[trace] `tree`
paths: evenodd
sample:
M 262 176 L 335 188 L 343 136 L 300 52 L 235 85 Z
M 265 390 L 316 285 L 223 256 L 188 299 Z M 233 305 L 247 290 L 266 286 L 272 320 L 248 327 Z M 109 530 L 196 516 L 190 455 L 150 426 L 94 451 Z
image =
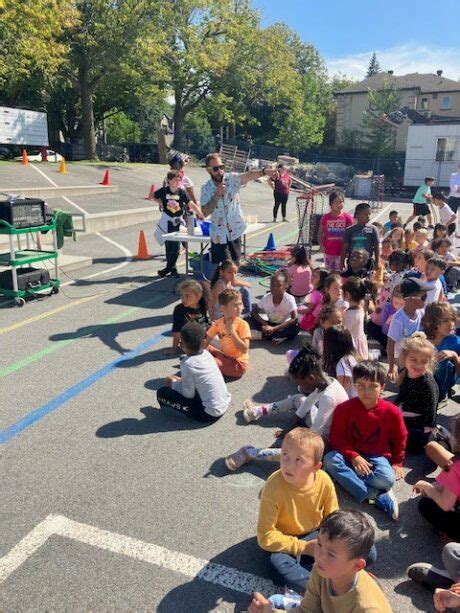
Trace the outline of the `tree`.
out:
M 364 140 L 370 152 L 375 155 L 379 156 L 388 154 L 394 152 L 395 142 L 395 128 L 382 121 L 382 117 L 400 108 L 402 99 L 401 95 L 386 78 L 383 81 L 381 90 L 369 89 L 368 96 L 368 105 L 363 115 L 363 124 L 366 130 Z
M 159 59 L 162 53 L 161 32 L 155 29 L 156 17 L 161 5 L 155 0 L 75 0 L 76 8 L 78 12 L 77 24 L 67 32 L 70 49 L 71 80 L 78 88 L 81 103 L 82 127 L 86 158 L 96 160 L 95 119 L 94 105 L 97 95 L 105 88 L 117 92 L 116 100 L 109 96 L 108 108 L 102 109 L 102 113 L 116 106 L 122 109 L 123 85 L 133 83 L 139 77 L 144 78 L 149 71 L 159 78 Z
M 29 0 L 21 2 L 14 0 L 2 0 L 0 4 L 0 102 L 7 105 L 41 107 L 55 75 L 66 59 L 68 47 L 63 38 L 63 32 L 75 22 L 76 14 L 70 0 Z
M 169 0 L 162 3 L 161 26 L 168 51 L 164 58 L 164 63 L 167 69 L 166 84 L 171 91 L 174 98 L 174 123 L 175 133 L 173 146 L 177 149 L 182 149 L 184 122 L 187 115 L 202 105 L 214 95 L 219 95 L 223 90 L 223 79 L 231 61 L 237 51 L 237 39 L 241 40 L 241 33 L 248 31 L 249 24 L 256 25 L 255 15 L 249 8 L 247 0 Z
M 375 75 L 381 71 L 381 69 L 375 52 L 374 52 L 370 60 L 368 68 L 366 75 L 366 77 L 370 77 Z

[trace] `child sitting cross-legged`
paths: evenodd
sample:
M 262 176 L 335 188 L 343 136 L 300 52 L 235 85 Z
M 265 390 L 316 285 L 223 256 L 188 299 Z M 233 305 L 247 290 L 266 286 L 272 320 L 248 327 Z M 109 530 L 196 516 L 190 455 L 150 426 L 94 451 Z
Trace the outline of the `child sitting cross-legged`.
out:
M 313 291 L 308 295 L 306 297 L 304 301 L 298 308 L 299 315 L 301 315 L 300 324 L 300 328 L 305 331 L 310 332 L 314 329 L 317 324 L 320 311 L 323 303 L 325 286 L 326 280 L 329 274 L 327 270 L 320 268 L 313 269 L 312 279 Z
M 328 374 L 336 378 L 343 387 L 350 398 L 356 397 L 357 393 L 353 384 L 352 373 L 354 367 L 360 359 L 354 347 L 353 340 L 350 331 L 341 325 L 335 325 L 324 331 L 324 341 L 323 364 L 324 368 Z
M 435 463 L 442 468 L 442 472 L 436 477 L 434 484 L 423 480 L 418 481 L 414 486 L 414 492 L 423 495 L 418 505 L 420 514 L 431 524 L 435 531 L 458 543 L 460 542 L 460 510 L 459 506 L 460 500 L 460 414 L 457 414 L 454 423 L 452 442 L 453 453 L 449 452 L 438 443 L 433 441 L 426 446 L 426 454 Z
M 240 317 L 242 309 L 242 301 L 240 293 L 233 289 L 225 289 L 219 294 L 218 301 L 224 317 L 213 322 L 207 333 L 204 345 L 213 356 L 219 368 L 224 376 L 239 378 L 245 373 L 248 367 L 249 355 L 249 345 L 251 334 L 248 323 Z M 217 336 L 220 342 L 220 349 L 209 343 Z
M 173 315 L 172 335 L 173 337 L 172 347 L 165 349 L 164 355 L 173 355 L 180 350 L 179 344 L 180 338 L 180 333 L 184 325 L 189 321 L 197 321 L 205 330 L 208 323 L 207 309 L 208 295 L 207 287 L 195 280 L 186 280 L 180 284 L 180 290 L 181 303 L 174 308 Z
M 399 391 L 393 403 L 402 409 L 405 423 L 408 430 L 408 435 L 406 449 L 408 453 L 418 454 L 422 452 L 429 440 L 431 434 L 436 425 L 437 408 L 439 393 L 438 386 L 433 376 L 435 348 L 423 332 L 416 332 L 411 337 L 404 339 L 401 348 L 400 361 L 404 366 L 398 378 Z
M 252 337 L 254 340 L 259 339 L 270 339 L 275 343 L 279 343 L 284 340 L 294 338 L 299 332 L 299 328 L 297 316 L 297 305 L 294 297 L 287 292 L 289 281 L 288 273 L 284 270 L 279 270 L 270 278 L 270 292 L 264 295 L 257 305 L 254 305 L 249 322 L 253 330 Z
M 422 326 L 427 336 L 436 348 L 437 352 L 436 357 L 437 367 L 434 374 L 434 377 L 439 389 L 439 400 L 444 401 L 447 397 L 451 395 L 451 391 L 459 380 L 460 374 L 460 336 L 456 334 L 457 316 L 453 306 L 447 302 L 433 303 L 427 306 L 425 313 L 422 319 Z
M 343 310 L 335 306 L 331 303 L 324 305 L 321 309 L 319 315 L 319 326 L 314 330 L 311 343 L 311 346 L 321 355 L 323 354 L 324 344 L 324 335 L 325 331 L 333 326 L 340 325 L 342 322 L 343 314 Z
M 238 267 L 232 260 L 224 260 L 218 264 L 210 283 L 211 290 L 210 303 L 210 314 L 212 321 L 222 318 L 223 314 L 219 306 L 218 299 L 219 293 L 225 289 L 236 289 L 240 292 L 243 304 L 243 314 L 249 314 L 251 310 L 251 300 L 249 290 L 251 284 L 237 277 Z
M 182 329 L 180 335 L 180 345 L 185 354 L 180 361 L 181 377 L 171 376 L 166 379 L 167 386 L 160 388 L 157 392 L 157 398 L 159 405 L 169 407 L 181 412 L 194 419 L 205 422 L 214 422 L 225 413 L 230 403 L 231 396 L 227 389 L 223 378 L 213 358 L 208 351 L 202 349 L 205 332 L 202 326 L 196 322 L 189 322 Z
M 369 361 L 362 361 L 353 368 L 353 381 L 358 397 L 351 399 L 335 408 L 329 435 L 330 452 L 325 455 L 324 462 L 325 470 L 360 503 L 368 500 L 394 520 L 398 518 L 399 511 L 397 501 L 391 489 L 395 480 L 403 476 L 402 464 L 404 459 L 407 430 L 400 409 L 391 403 L 380 397 L 385 384 L 385 369 L 381 363 Z
M 280 469 L 269 477 L 261 493 L 257 529 L 257 540 L 260 547 L 269 554 L 277 585 L 285 585 L 299 592 L 303 592 L 314 562 L 313 556 L 318 530 L 322 520 L 339 507 L 334 486 L 330 478 L 321 468 L 321 462 L 324 450 L 324 442 L 318 433 L 302 428 L 294 428 L 284 438 L 281 450 Z
M 375 533 L 372 523 L 366 514 L 354 509 L 339 509 L 326 516 L 321 523 L 314 548 L 314 564 L 308 581 L 303 599 L 299 598 L 293 608 L 300 613 L 391 613 L 392 610 L 383 592 L 373 577 L 365 571 L 366 563 L 372 556 L 374 550 Z M 266 599 L 259 593 L 255 593 L 251 604 L 248 609 L 248 613 L 270 613 L 282 610 L 274 607 L 283 604 L 284 596 L 276 596 Z
M 368 278 L 373 269 L 373 265 L 372 261 L 369 257 L 369 253 L 364 249 L 354 249 L 351 254 L 348 260 L 348 268 L 341 275 L 344 279 L 351 277 L 351 276 L 361 278 Z
M 245 401 L 245 406 L 243 414 L 247 423 L 257 420 L 266 415 L 287 412 L 295 412 L 297 425 L 307 426 L 327 439 L 333 412 L 336 406 L 348 398 L 347 394 L 338 381 L 326 375 L 322 369 L 320 355 L 310 347 L 306 347 L 299 352 L 290 364 L 288 373 L 294 384 L 298 387 L 299 393 L 277 402 L 263 405 L 255 405 L 249 400 Z M 229 470 L 235 470 L 253 460 L 264 460 L 279 461 L 280 448 L 257 448 L 250 446 L 245 446 L 226 458 L 225 462 Z

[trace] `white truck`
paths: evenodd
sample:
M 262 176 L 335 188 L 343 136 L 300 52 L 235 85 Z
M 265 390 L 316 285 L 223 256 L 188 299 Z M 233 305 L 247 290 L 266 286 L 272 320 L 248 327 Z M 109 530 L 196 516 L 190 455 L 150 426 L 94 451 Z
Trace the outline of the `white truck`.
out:
M 45 147 L 49 146 L 47 114 L 43 112 L 0 106 L 0 144 Z

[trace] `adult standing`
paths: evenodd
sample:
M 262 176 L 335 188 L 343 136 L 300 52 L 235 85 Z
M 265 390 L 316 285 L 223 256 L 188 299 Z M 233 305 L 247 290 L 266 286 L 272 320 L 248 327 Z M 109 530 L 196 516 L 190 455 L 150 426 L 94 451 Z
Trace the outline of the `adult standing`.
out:
M 194 185 L 191 179 L 185 174 L 184 167 L 188 161 L 188 157 L 183 157 L 176 154 L 169 161 L 169 165 L 172 170 L 178 170 L 180 177 L 180 187 L 185 190 L 191 201 L 198 204 L 194 191 Z
M 449 191 L 448 205 L 454 213 L 457 213 L 458 209 L 460 205 L 460 162 L 456 172 L 451 173 L 449 183 L 450 193 Z M 458 215 L 457 217 L 457 228 L 458 226 Z
M 255 180 L 267 174 L 267 169 L 249 171 L 244 173 L 225 173 L 225 168 L 219 153 L 212 153 L 207 155 L 205 163 L 210 179 L 202 186 L 200 199 L 202 212 L 206 217 L 211 215 L 211 226 L 210 230 L 211 244 L 211 254 L 212 262 L 218 263 L 230 258 L 238 265 L 241 257 L 241 238 L 247 229 L 243 217 L 239 195 L 240 189 L 250 181 Z
M 433 228 L 431 212 L 429 206 L 432 199 L 431 188 L 434 183 L 434 177 L 426 177 L 417 190 L 413 198 L 413 214 L 408 218 L 404 224 L 404 229 L 416 216 L 426 216 L 428 220 L 429 228 Z
M 285 168 L 283 163 L 277 165 L 277 170 L 273 177 L 270 177 L 268 181 L 274 191 L 273 223 L 277 221 L 277 216 L 280 205 L 281 205 L 283 223 L 288 221 L 286 216 L 287 204 L 292 180 Z

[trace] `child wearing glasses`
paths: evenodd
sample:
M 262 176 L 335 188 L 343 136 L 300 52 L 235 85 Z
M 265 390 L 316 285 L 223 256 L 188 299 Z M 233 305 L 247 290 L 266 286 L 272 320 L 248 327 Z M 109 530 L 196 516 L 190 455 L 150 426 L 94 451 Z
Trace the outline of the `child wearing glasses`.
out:
M 407 277 L 402 282 L 400 286 L 402 297 L 404 301 L 404 306 L 393 315 L 388 332 L 387 351 L 387 355 L 389 368 L 388 373 L 388 378 L 392 381 L 396 380 L 398 373 L 398 360 L 404 339 L 409 337 L 421 329 L 421 324 L 427 293 L 433 289 L 434 284 L 421 281 L 420 279 L 413 277 Z

